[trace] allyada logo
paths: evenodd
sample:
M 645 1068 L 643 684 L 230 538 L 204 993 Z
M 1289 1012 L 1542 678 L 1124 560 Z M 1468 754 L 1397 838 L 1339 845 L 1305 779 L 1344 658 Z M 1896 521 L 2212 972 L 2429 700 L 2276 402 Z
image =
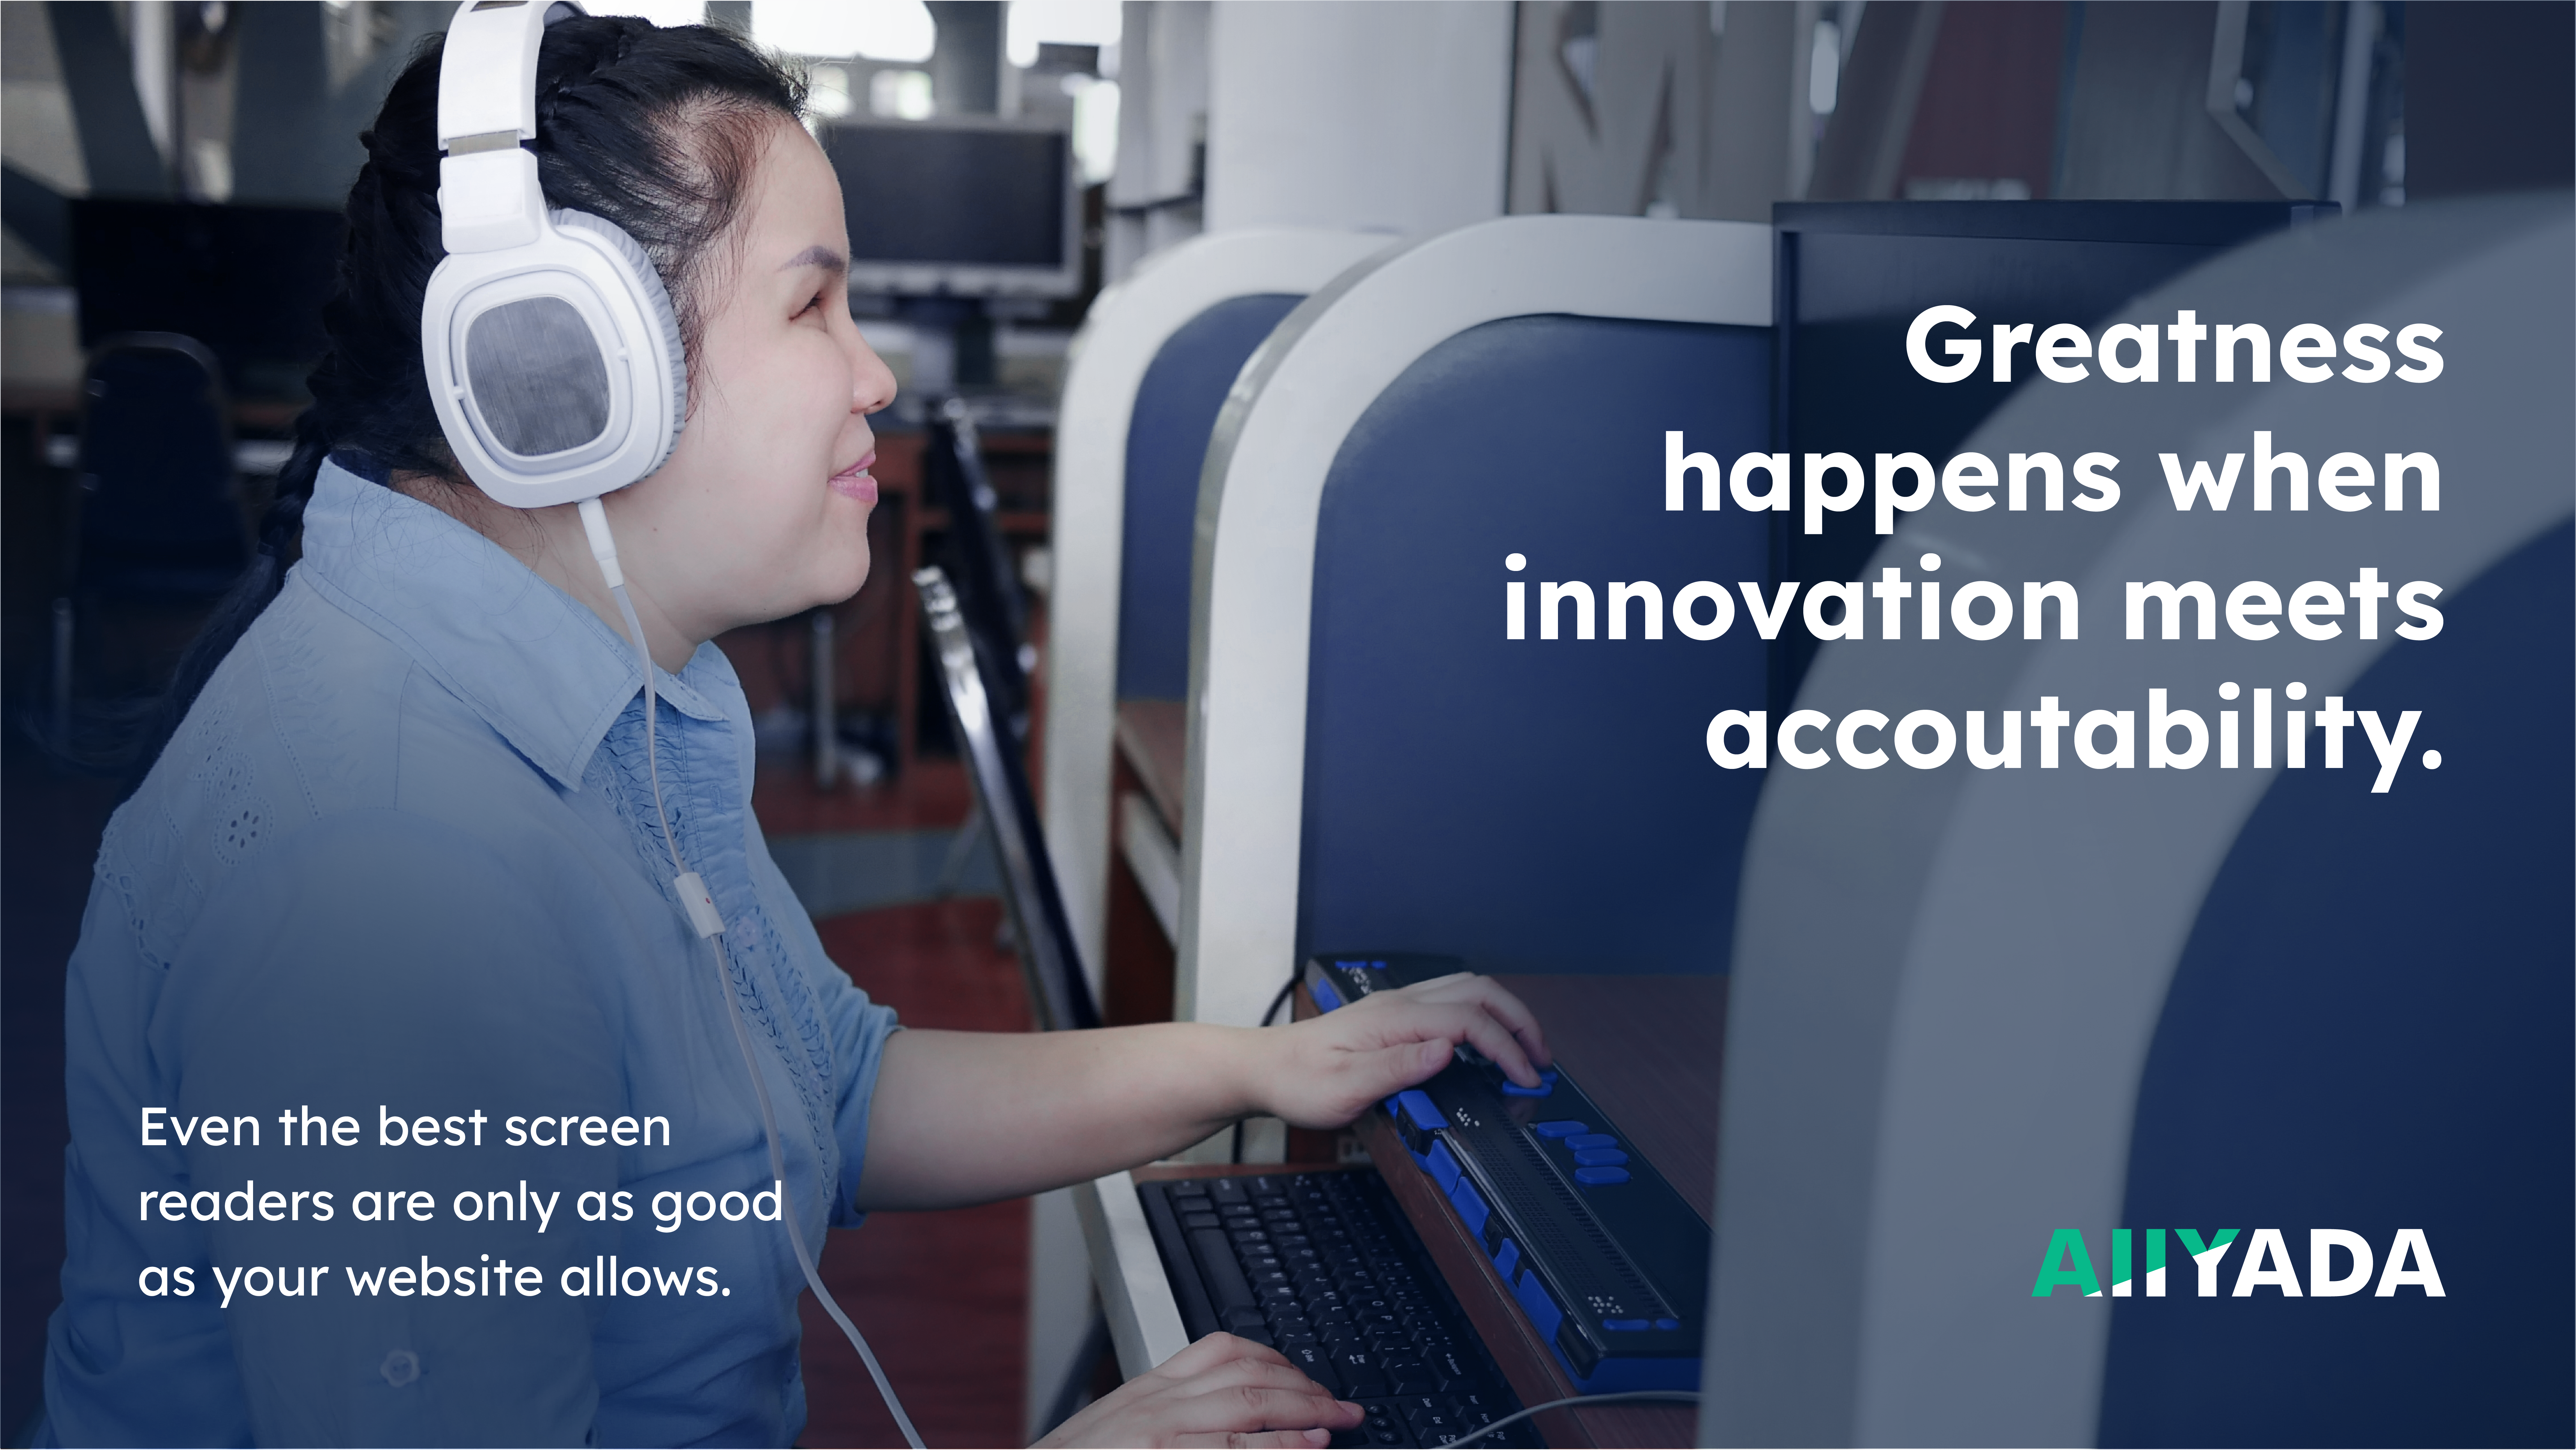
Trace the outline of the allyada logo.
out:
M 2115 1229 L 2109 1237 L 2110 1297 L 2165 1297 L 2168 1232 L 2196 1272 L 2199 1297 L 2217 1297 L 2226 1258 L 2242 1242 L 2231 1297 L 2252 1297 L 2258 1289 L 2275 1288 L 2282 1297 L 2339 1297 L 2357 1294 L 2371 1285 L 2377 1268 L 2375 1297 L 2394 1297 L 2401 1287 L 2413 1286 L 2429 1297 L 2443 1297 L 2445 1292 L 2423 1230 L 2397 1229 L 2383 1257 L 2362 1234 L 2342 1229 L 2309 1229 L 2304 1289 L 2281 1229 L 2257 1229 L 2244 1241 L 2232 1227 L 2204 1235 L 2192 1229 Z M 2086 1297 L 2100 1297 L 2104 1290 L 2086 1239 L 2079 1229 L 2054 1230 L 2031 1292 L 2033 1297 L 2050 1298 L 2062 1287 Z

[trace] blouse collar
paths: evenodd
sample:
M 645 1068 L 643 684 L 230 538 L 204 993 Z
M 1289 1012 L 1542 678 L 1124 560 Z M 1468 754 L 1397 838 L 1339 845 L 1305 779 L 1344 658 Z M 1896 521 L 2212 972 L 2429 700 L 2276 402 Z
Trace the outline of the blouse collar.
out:
M 634 647 L 591 610 L 456 518 L 404 494 L 366 481 L 336 459 L 323 463 L 303 519 L 301 573 L 325 596 L 411 655 L 420 667 L 469 706 L 515 749 L 568 789 L 577 789 L 593 751 L 642 685 Z M 685 715 L 720 722 L 728 713 L 719 703 L 733 679 L 729 663 L 713 643 L 704 643 L 677 675 L 656 669 L 656 691 Z

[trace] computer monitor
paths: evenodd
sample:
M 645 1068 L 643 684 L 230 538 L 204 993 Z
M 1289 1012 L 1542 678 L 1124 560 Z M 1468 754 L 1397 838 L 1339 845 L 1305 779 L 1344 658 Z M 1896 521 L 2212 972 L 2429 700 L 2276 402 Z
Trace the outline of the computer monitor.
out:
M 908 295 L 1070 297 L 1080 288 L 1079 203 L 1069 132 L 1059 128 L 986 117 L 946 117 L 931 121 L 854 120 L 824 127 L 819 135 L 841 182 L 852 250 L 850 283 L 853 291 Z
M 1775 205 L 1774 335 L 1781 386 L 1774 393 L 1776 447 L 1798 454 L 1840 451 L 1867 461 L 1878 451 L 1914 451 L 1942 460 L 2021 386 L 1977 376 L 1946 386 L 1917 375 L 1907 362 L 1903 338 L 1916 313 L 1939 302 L 1960 305 L 1994 321 L 2092 324 L 2127 302 L 2253 238 L 2335 215 L 2334 205 L 2305 202 L 1786 202 Z M 1780 530 L 1782 577 L 1804 580 L 1853 579 L 1879 542 L 1865 510 L 1828 516 L 1819 535 Z M 1790 630 L 1773 656 L 1772 710 L 1785 712 L 1817 651 L 1817 640 Z M 2098 378 L 2078 387 L 2118 387 Z
M 327 347 L 321 312 L 335 285 L 345 229 L 339 212 L 322 208 L 223 205 L 147 200 L 78 199 L 72 203 L 73 271 L 79 298 L 79 333 L 85 350 L 109 336 L 131 332 L 174 332 L 197 339 L 216 355 L 236 396 L 292 396 L 301 393 L 304 375 Z

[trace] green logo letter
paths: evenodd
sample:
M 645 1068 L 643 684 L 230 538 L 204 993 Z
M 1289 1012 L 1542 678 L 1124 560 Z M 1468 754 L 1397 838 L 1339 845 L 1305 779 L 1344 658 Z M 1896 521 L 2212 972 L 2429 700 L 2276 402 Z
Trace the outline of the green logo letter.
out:
M 2060 1229 L 2054 1231 L 2032 1291 L 2032 1297 L 2049 1298 L 2059 1285 L 2074 1285 L 2083 1296 L 2098 1295 L 2100 1286 L 2081 1232 L 2075 1229 Z

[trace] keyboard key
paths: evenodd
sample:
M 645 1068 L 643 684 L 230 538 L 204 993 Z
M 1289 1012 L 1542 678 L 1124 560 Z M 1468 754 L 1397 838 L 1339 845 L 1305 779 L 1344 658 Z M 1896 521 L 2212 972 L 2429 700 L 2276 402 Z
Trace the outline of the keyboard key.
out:
M 1630 1182 L 1631 1175 L 1627 1169 L 1619 1167 L 1602 1166 L 1598 1167 L 1580 1167 L 1575 1170 L 1574 1176 L 1579 1183 L 1598 1186 Z
M 1624 1151 L 1613 1148 L 1593 1148 L 1576 1151 L 1573 1155 L 1576 1165 L 1584 1167 L 1625 1165 L 1630 1157 Z
M 1406 1423 L 1424 1446 L 1441 1445 L 1463 1433 L 1463 1427 L 1455 1420 L 1442 1411 L 1410 1409 L 1406 1412 Z
M 1233 1247 L 1220 1230 L 1196 1229 L 1187 1233 L 1192 1253 L 1214 1306 L 1222 1316 L 1229 1309 L 1253 1307 L 1257 1301 L 1235 1258 Z
M 1534 1124 L 1531 1130 L 1540 1137 L 1561 1139 L 1590 1133 L 1588 1125 L 1574 1120 L 1556 1120 Z
M 1282 1342 L 1281 1350 L 1290 1362 L 1329 1392 L 1339 1397 L 1342 1393 L 1330 1351 L 1312 1343 L 1298 1344 Z
M 1677 1318 L 1663 1317 L 1654 1320 L 1654 1327 L 1659 1330 L 1676 1330 L 1680 1328 L 1680 1322 Z
M 1221 1220 L 1213 1213 L 1184 1213 L 1181 1220 L 1183 1229 L 1215 1229 L 1221 1227 Z
M 1602 1320 L 1603 1330 L 1615 1332 L 1643 1332 L 1652 1328 L 1652 1322 L 1645 1318 L 1617 1318 Z
M 1619 1140 L 1613 1135 L 1604 1133 L 1571 1134 L 1563 1139 L 1565 1146 L 1572 1150 L 1617 1147 Z
M 1238 1307 L 1225 1308 L 1220 1314 L 1220 1320 L 1229 1331 L 1242 1327 L 1264 1327 L 1267 1319 L 1257 1307 Z
M 1391 1384 L 1401 1393 L 1414 1394 L 1426 1394 L 1438 1388 L 1438 1383 L 1429 1366 L 1417 1360 L 1391 1360 L 1384 1365 L 1384 1370 Z
M 1456 1391 L 1475 1385 L 1481 1378 L 1470 1365 L 1466 1357 L 1453 1347 L 1444 1347 L 1427 1355 L 1426 1360 L 1446 1391 Z
M 1333 1368 L 1347 1397 L 1382 1397 L 1390 1392 L 1374 1350 L 1350 1349 L 1334 1355 Z

